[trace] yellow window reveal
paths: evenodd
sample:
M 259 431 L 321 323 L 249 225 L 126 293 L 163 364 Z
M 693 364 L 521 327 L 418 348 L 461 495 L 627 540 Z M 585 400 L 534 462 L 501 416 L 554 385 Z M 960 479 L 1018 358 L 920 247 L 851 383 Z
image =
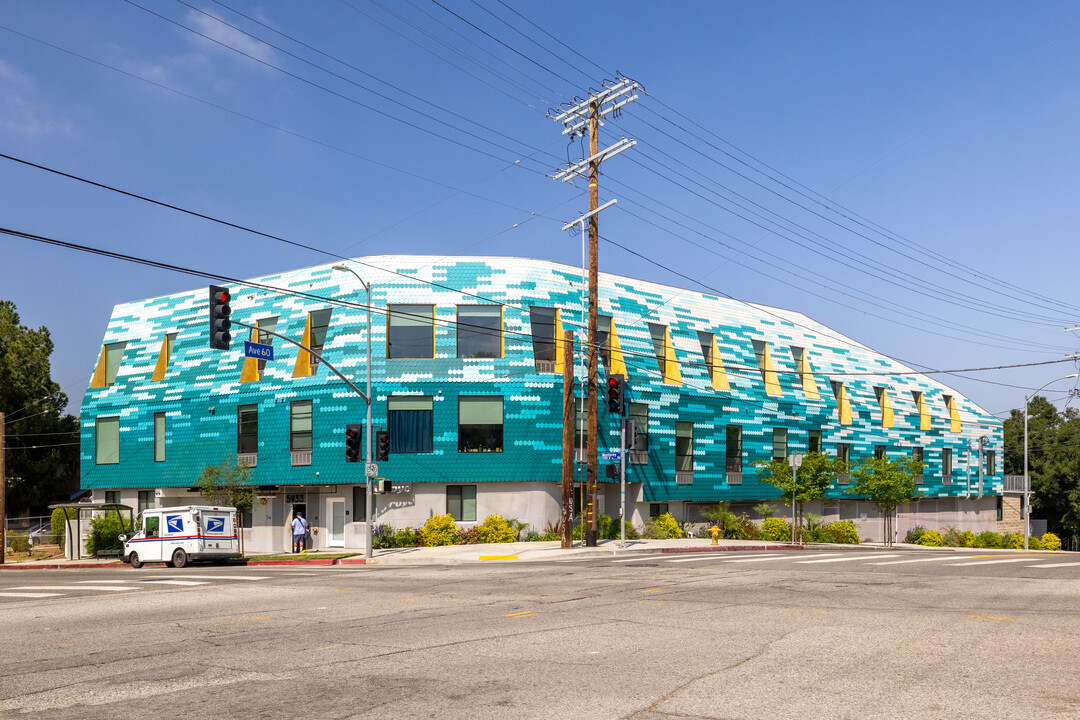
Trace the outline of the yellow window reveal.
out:
M 874 387 L 874 389 L 882 415 L 882 427 L 891 429 L 894 425 L 894 415 L 890 398 L 888 393 L 888 389 L 884 387 Z
M 162 343 L 151 380 L 154 382 L 162 381 L 168 369 L 168 364 L 171 357 L 172 351 L 175 341 L 176 333 L 170 333 L 165 336 Z
M 331 309 L 323 309 L 309 312 L 301 342 L 305 346 L 310 348 L 315 352 L 321 354 L 324 344 L 331 313 Z M 317 374 L 319 362 L 317 357 L 308 351 L 299 350 L 291 377 L 309 377 Z
M 764 383 L 766 394 L 770 396 L 782 396 L 782 391 L 771 355 L 768 343 L 763 341 L 755 340 L 752 341 L 760 372 Z
M 661 376 L 665 384 L 682 385 L 681 373 L 675 355 L 670 332 L 667 326 L 649 323 L 650 333 Z
M 710 382 L 713 390 L 730 391 L 730 386 L 722 359 L 719 352 L 715 334 L 702 331 L 698 331 L 698 337 Z
M 273 344 L 273 335 L 261 330 L 276 331 L 278 317 L 272 317 L 256 321 L 257 329 L 251 330 L 250 341 L 262 344 Z M 267 361 L 254 358 L 245 358 L 240 377 L 240 383 L 260 381 Z
M 945 395 L 944 398 L 949 415 L 950 421 L 950 431 L 956 433 L 961 432 L 961 421 L 958 409 L 954 397 L 950 395 Z
M 806 398 L 812 400 L 819 400 L 820 396 L 809 360 L 809 356 L 804 348 L 792 347 L 791 349 L 800 381 Z
M 563 327 L 561 319 L 561 314 L 559 309 L 555 309 L 555 373 L 563 374 L 566 360 L 563 338 Z
M 839 423 L 842 425 L 848 425 L 852 424 L 852 408 L 846 388 L 843 383 L 837 382 L 832 382 L 833 391 L 837 401 L 839 416 Z
M 627 370 L 619 342 L 617 333 L 612 316 L 598 315 L 598 329 L 597 336 L 598 350 L 608 375 L 617 374 L 628 376 Z
M 916 405 L 919 416 L 919 429 L 925 431 L 931 429 L 931 417 L 925 402 L 923 392 L 919 391 L 912 391 L 912 395 Z
M 94 374 L 91 380 L 90 388 L 100 388 L 112 386 L 115 382 L 127 342 L 109 343 L 103 346 Z

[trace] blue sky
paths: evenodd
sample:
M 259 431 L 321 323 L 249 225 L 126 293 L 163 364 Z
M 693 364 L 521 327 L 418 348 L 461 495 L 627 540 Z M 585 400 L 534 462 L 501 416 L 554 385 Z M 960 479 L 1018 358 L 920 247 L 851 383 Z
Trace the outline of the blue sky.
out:
M 639 145 L 605 164 L 599 194 L 620 204 L 602 215 L 601 234 L 638 254 L 601 242 L 600 269 L 800 311 L 884 353 L 922 369 L 972 368 L 1058 360 L 1080 347 L 1080 334 L 1063 331 L 1080 320 L 1075 276 L 1080 105 L 1080 5 L 1073 2 L 683 2 L 524 2 L 520 0 L 390 0 L 54 2 L 9 0 L 0 7 L 0 153 L 339 254 L 508 255 L 580 263 L 580 240 L 559 228 L 587 208 L 581 190 L 545 177 L 582 153 L 544 113 L 621 71 L 648 92 L 600 131 L 602 145 L 631 136 Z M 247 278 L 325 262 L 331 257 L 231 229 L 0 158 L 0 227 Z M 198 278 L 85 255 L 0 234 L 0 297 L 16 302 L 24 324 L 49 327 L 56 345 L 52 370 L 78 410 L 113 304 L 203 286 Z M 1067 364 L 936 376 L 995 414 L 1020 406 L 1030 390 L 1076 370 Z M 1047 395 L 1060 400 L 1074 381 L 1062 381 Z

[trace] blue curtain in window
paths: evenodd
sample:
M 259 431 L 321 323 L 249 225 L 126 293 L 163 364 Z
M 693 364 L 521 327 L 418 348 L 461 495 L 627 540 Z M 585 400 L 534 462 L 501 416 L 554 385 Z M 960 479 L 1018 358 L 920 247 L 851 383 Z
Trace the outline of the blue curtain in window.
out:
M 429 410 L 395 410 L 388 413 L 391 453 L 433 453 L 433 412 Z

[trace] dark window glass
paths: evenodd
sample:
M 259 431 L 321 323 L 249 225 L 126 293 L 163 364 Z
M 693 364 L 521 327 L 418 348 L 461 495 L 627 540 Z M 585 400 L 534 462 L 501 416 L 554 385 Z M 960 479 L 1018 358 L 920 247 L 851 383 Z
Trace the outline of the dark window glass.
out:
M 155 504 L 153 491 L 138 491 L 138 512 L 141 512 L 147 509 L 154 507 Z
M 838 459 L 847 466 L 850 464 L 850 444 L 846 443 L 837 443 L 836 447 Z
M 693 424 L 689 422 L 676 422 L 676 445 L 675 449 L 676 459 L 676 470 L 680 472 L 689 472 L 693 470 L 693 453 L 694 451 Z
M 782 461 L 786 460 L 787 456 L 787 430 L 784 428 L 773 428 L 772 459 Z
M 644 403 L 630 403 L 629 408 L 629 417 L 633 420 L 635 428 L 635 441 L 632 450 L 637 451 L 648 451 L 648 416 L 649 406 Z
M 712 349 L 715 334 L 701 331 L 698 331 L 697 333 L 708 376 L 712 379 L 714 372 L 714 361 Z
M 388 310 L 387 357 L 392 359 L 403 358 L 434 358 L 434 305 L 389 305 Z
M 726 471 L 742 473 L 742 430 L 741 426 L 735 425 L 726 425 Z
M 476 522 L 476 485 L 448 485 L 446 489 L 447 505 L 447 512 L 456 522 Z
M 989 449 L 986 453 L 986 467 L 985 472 L 987 476 L 992 476 L 996 474 L 996 460 L 995 451 Z
M 886 451 L 887 449 L 885 445 L 874 445 L 874 460 L 886 459 Z
M 307 399 L 302 401 L 295 401 L 291 403 L 291 423 L 290 442 L 292 452 L 310 451 L 313 447 L 312 420 L 312 401 Z
M 555 308 L 541 307 L 530 307 L 530 314 L 532 341 L 536 371 L 541 372 L 555 372 L 556 348 L 556 324 L 557 312 Z
M 353 501 L 352 515 L 351 522 L 366 522 L 366 485 L 354 486 L 352 495 Z
M 237 454 L 243 454 L 258 453 L 258 420 L 257 405 L 249 405 L 237 406 Z
M 669 512 L 668 503 L 650 503 L 650 508 L 649 513 L 650 519 Z
M 388 398 L 388 430 L 390 434 L 390 453 L 433 453 L 433 401 L 431 397 L 423 396 L 404 396 Z
M 144 519 L 144 533 L 146 537 L 158 537 L 159 533 L 159 529 L 160 517 L 156 515 L 148 517 Z
M 666 368 L 667 357 L 666 354 L 666 326 L 649 323 L 648 325 L 654 349 L 654 353 L 657 360 L 661 378 L 667 377 Z
M 996 521 L 1003 521 L 1003 497 L 999 495 L 996 499 Z
M 952 450 L 947 448 L 942 450 L 942 464 L 943 482 L 951 482 L 952 476 Z
M 154 418 L 154 458 L 155 462 L 164 462 L 166 454 L 166 413 L 155 413 Z
M 808 453 L 816 453 L 820 454 L 822 451 L 822 432 L 819 430 L 810 430 L 808 434 Z
M 613 319 L 611 316 L 601 315 L 597 315 L 597 342 L 599 355 L 607 372 L 611 373 L 611 331 Z
M 119 504 L 121 495 L 119 491 L 105 491 L 105 503 Z
M 457 307 L 457 358 L 501 358 L 503 354 L 502 345 L 502 307 L 497 305 L 482 305 L 476 306 L 462 305 Z
M 503 399 L 500 395 L 488 397 L 459 397 L 459 423 L 458 430 L 459 452 L 503 452 Z
M 310 348 L 316 353 L 321 354 L 325 343 L 328 327 L 332 312 L 330 308 L 313 311 L 309 314 L 309 319 L 311 327 Z M 317 373 L 319 359 L 314 355 L 309 355 L 311 370 L 313 374 Z

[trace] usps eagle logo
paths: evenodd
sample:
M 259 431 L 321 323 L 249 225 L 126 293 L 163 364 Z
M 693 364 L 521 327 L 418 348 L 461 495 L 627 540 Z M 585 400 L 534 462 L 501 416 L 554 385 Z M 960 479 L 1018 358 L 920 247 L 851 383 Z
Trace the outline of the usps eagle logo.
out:
M 183 533 L 183 518 L 179 515 L 173 515 L 171 516 L 166 516 L 167 530 L 170 533 Z
M 207 532 L 212 533 L 223 533 L 225 530 L 225 520 L 221 517 L 212 517 L 208 518 L 207 527 Z

